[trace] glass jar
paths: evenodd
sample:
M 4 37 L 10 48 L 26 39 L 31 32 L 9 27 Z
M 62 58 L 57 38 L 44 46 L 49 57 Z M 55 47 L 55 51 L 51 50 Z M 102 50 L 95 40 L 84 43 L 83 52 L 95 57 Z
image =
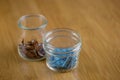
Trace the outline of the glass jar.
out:
M 53 30 L 47 33 L 46 34 L 44 38 L 44 40 L 43 47 L 46 53 L 46 59 L 47 59 L 46 63 L 48 67 L 49 68 L 54 71 L 63 72 L 69 71 L 75 68 L 76 68 L 77 64 L 78 64 L 78 60 L 81 47 L 81 40 L 79 34 L 74 31 L 70 29 L 57 29 Z
M 26 60 L 33 61 L 37 61 L 41 60 L 45 58 L 45 53 L 43 49 L 43 37 L 45 33 L 45 29 L 47 24 L 47 22 L 46 18 L 42 15 L 37 14 L 35 15 L 26 15 L 21 17 L 18 21 L 18 26 L 22 29 L 22 33 L 18 44 L 18 52 L 21 57 Z

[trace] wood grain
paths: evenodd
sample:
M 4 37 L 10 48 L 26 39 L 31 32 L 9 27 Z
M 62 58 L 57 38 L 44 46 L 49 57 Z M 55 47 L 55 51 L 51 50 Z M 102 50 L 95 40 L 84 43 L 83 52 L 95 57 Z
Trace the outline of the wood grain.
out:
M 118 0 L 0 0 L 0 80 L 120 80 L 120 4 L 119 6 L 120 1 Z M 42 14 L 47 17 L 47 18 L 49 22 L 47 28 L 47 30 L 51 30 L 55 28 L 70 28 L 75 30 L 81 34 L 83 44 L 82 46 L 82 50 L 80 54 L 79 64 L 77 68 L 74 70 L 70 72 L 66 73 L 60 73 L 54 72 L 50 70 L 46 67 L 46 65 L 45 61 L 37 62 L 29 62 L 24 60 L 19 57 L 17 50 L 17 42 L 21 33 L 20 29 L 17 25 L 17 21 L 22 15 L 26 15 L 27 14 Z

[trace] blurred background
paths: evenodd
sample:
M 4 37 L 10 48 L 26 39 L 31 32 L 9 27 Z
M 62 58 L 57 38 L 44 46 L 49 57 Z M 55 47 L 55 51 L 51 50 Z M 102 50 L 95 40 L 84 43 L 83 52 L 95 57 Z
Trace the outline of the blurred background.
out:
M 119 6 L 120 1 L 118 0 L 0 0 L 0 80 L 54 80 L 86 80 L 120 80 L 120 27 L 120 4 Z M 50 71 L 46 68 L 44 63 L 31 63 L 23 60 L 19 57 L 16 46 L 17 46 L 18 41 L 19 37 L 21 34 L 21 29 L 17 27 L 19 26 L 17 22 L 20 17 L 29 14 L 41 14 L 45 16 L 47 18 L 48 22 L 47 29 L 48 31 L 57 28 L 68 28 L 72 29 L 76 31 L 81 34 L 82 40 L 82 44 L 83 42 L 82 48 L 79 67 L 74 71 L 69 73 L 64 74 L 59 74 L 59 75 Z M 43 68 L 42 70 L 39 68 Z M 40 74 L 41 76 L 37 75 Z

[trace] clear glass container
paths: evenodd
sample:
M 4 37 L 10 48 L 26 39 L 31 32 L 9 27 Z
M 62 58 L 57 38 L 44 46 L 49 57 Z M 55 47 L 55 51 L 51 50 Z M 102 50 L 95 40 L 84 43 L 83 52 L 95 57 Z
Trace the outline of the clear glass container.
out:
M 18 52 L 21 57 L 26 60 L 33 61 L 37 61 L 41 60 L 45 58 L 45 53 L 43 49 L 43 37 L 45 33 L 45 29 L 47 25 L 47 21 L 45 17 L 42 15 L 37 14 L 33 15 L 26 15 L 21 17 L 18 21 L 18 26 L 22 29 L 22 33 L 20 37 L 20 39 L 18 45 Z
M 74 31 L 70 29 L 57 29 L 53 30 L 45 34 L 47 35 L 44 36 L 44 40 L 43 47 L 46 53 L 46 59 L 47 59 L 46 63 L 49 69 L 54 70 L 52 71 L 64 72 L 69 71 L 75 68 L 76 68 L 76 67 L 78 63 L 79 54 L 81 49 L 81 40 L 79 34 Z

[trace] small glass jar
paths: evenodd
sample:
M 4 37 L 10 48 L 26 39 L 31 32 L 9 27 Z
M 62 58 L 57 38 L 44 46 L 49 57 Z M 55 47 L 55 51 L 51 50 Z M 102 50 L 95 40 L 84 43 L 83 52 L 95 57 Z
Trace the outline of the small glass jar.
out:
M 70 29 L 57 29 L 53 30 L 47 33 L 46 34 L 44 38 L 44 40 L 43 47 L 46 53 L 46 59 L 47 59 L 46 63 L 49 69 L 54 70 L 52 71 L 64 72 L 69 71 L 75 68 L 76 68 L 77 64 L 78 64 L 78 60 L 81 47 L 81 40 L 79 34 L 74 31 Z
M 18 52 L 21 57 L 26 60 L 33 61 L 37 61 L 41 60 L 45 58 L 45 53 L 43 49 L 43 37 L 45 33 L 45 29 L 47 24 L 47 20 L 46 19 L 43 15 L 36 14 L 34 15 L 26 15 L 21 17 L 18 21 L 18 26 L 22 29 L 22 33 L 20 37 L 20 39 L 18 45 Z

